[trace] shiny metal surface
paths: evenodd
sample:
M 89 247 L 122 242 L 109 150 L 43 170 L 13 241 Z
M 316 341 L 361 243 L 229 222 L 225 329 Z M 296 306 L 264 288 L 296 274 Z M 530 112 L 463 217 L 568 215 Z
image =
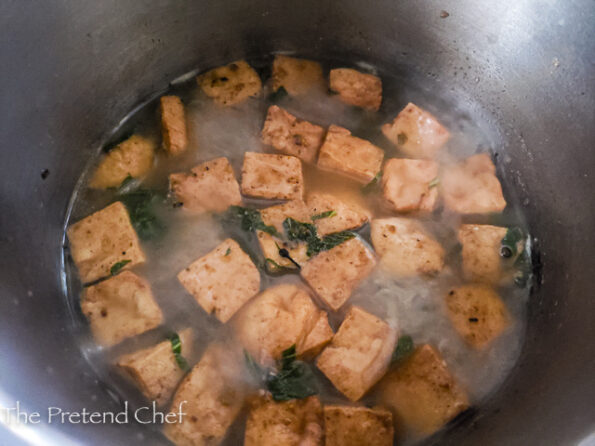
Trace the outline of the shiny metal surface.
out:
M 85 163 L 123 116 L 146 97 L 167 87 L 168 81 L 188 71 L 246 56 L 255 56 L 277 50 L 294 50 L 309 56 L 355 58 L 385 65 L 455 97 L 463 112 L 490 124 L 484 129 L 505 162 L 498 167 L 513 179 L 540 247 L 543 283 L 535 288 L 530 305 L 530 323 L 525 348 L 518 366 L 498 394 L 443 434 L 428 440 L 427 444 L 464 445 L 575 445 L 595 430 L 595 303 L 590 275 L 594 268 L 595 112 L 595 3 L 591 0 L 505 0 L 487 3 L 469 0 L 425 1 L 325 1 L 278 2 L 270 1 L 189 1 L 171 0 L 123 2 L 108 0 L 99 2 L 63 0 L 51 2 L 4 1 L 0 5 L 0 134 L 2 142 L 0 212 L 0 405 L 9 406 L 17 400 L 29 411 L 46 411 L 49 405 L 70 409 L 119 410 L 88 367 L 69 332 L 69 321 L 60 288 L 59 266 L 63 220 L 69 196 Z M 7 435 L 35 444 L 162 444 L 163 440 L 137 425 L 53 425 L 0 428 L 0 444 L 16 444 Z M 49 168 L 49 175 L 44 181 L 39 172 Z

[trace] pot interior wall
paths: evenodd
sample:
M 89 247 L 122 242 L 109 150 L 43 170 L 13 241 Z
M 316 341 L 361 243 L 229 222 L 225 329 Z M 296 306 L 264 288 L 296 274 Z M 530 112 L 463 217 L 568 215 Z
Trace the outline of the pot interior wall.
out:
M 47 412 L 48 405 L 69 409 L 115 410 L 119 409 L 89 368 L 74 342 L 61 288 L 60 263 L 62 227 L 69 196 L 85 164 L 125 114 L 148 97 L 167 88 L 169 81 L 185 73 L 243 57 L 255 57 L 282 49 L 313 57 L 361 60 L 385 66 L 455 103 L 459 114 L 487 124 L 483 130 L 502 161 L 498 169 L 513 180 L 517 197 L 523 202 L 541 257 L 540 279 L 534 288 L 529 311 L 529 331 L 520 363 L 501 390 L 487 404 L 457 422 L 446 435 L 427 440 L 444 444 L 570 444 L 595 430 L 595 353 L 594 302 L 587 274 L 593 267 L 593 214 L 595 117 L 594 66 L 595 12 L 591 1 L 543 2 L 506 0 L 490 6 L 467 0 L 435 2 L 356 1 L 248 2 L 184 2 L 165 0 L 157 2 L 59 2 L 38 4 L 4 3 L 0 9 L 4 37 L 0 43 L 2 89 L 0 131 L 4 145 L 0 170 L 2 181 L 0 232 L 0 362 L 0 405 L 13 405 L 16 399 L 29 411 Z M 35 442 L 69 443 L 68 437 L 90 444 L 129 444 L 144 438 L 145 445 L 162 443 L 138 425 L 28 425 L 16 434 Z M 50 173 L 44 180 L 39 173 L 46 168 Z

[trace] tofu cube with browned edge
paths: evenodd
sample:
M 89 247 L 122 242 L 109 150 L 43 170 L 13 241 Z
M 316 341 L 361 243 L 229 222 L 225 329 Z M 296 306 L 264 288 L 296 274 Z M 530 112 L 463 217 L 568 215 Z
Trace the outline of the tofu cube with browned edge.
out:
M 393 121 L 382 126 L 382 132 L 392 143 L 396 145 L 401 152 L 412 158 L 433 158 L 449 139 L 450 135 L 449 131 L 430 113 L 410 102 L 397 116 Z
M 468 280 L 493 284 L 499 283 L 503 276 L 502 259 L 500 253 L 501 243 L 507 232 L 507 228 L 488 225 L 465 224 L 460 227 L 458 234 L 458 238 L 462 246 L 462 262 L 464 275 Z
M 163 405 L 169 400 L 178 384 L 186 372 L 178 363 L 172 347 L 172 343 L 169 339 L 152 346 L 118 357 L 117 366 L 132 379 L 140 389 L 144 396 L 150 401 L 155 401 L 157 405 Z M 182 357 L 187 358 L 192 354 L 193 346 L 192 330 L 188 328 L 179 333 Z
M 125 271 L 117 275 L 91 286 L 85 288 L 81 301 L 81 308 L 83 313 L 88 319 L 93 336 L 98 343 L 107 347 L 115 345 L 127 338 L 141 334 L 160 325 L 163 319 L 162 313 L 153 296 L 149 283 L 143 278 L 129 271 Z
M 79 275 L 83 283 L 88 283 L 110 275 L 112 267 L 117 264 L 123 264 L 122 268 L 126 269 L 145 262 L 145 256 L 141 248 L 137 234 L 132 225 L 127 210 L 122 202 L 116 202 L 88 216 L 70 226 L 67 230 L 67 234 L 70 245 L 70 252 L 74 262 L 78 269 Z
M 188 141 L 184 105 L 179 97 L 171 95 L 160 97 L 161 130 L 162 136 L 162 144 L 164 149 L 171 155 L 176 155 L 182 152 L 186 149 Z
M 371 272 L 376 264 L 375 256 L 359 238 L 352 238 L 329 250 L 320 253 L 306 263 L 301 270 L 301 276 L 314 290 L 323 301 L 334 311 L 338 310 L 349 298 L 354 290 Z
M 467 343 L 476 348 L 481 349 L 487 347 L 492 341 L 503 333 L 510 326 L 510 315 L 504 303 L 497 293 L 490 286 L 483 284 L 469 284 L 451 289 L 446 296 L 447 312 L 454 327 Z
M 275 92 L 282 87 L 286 90 L 289 95 L 296 96 L 304 94 L 324 84 L 324 80 L 321 65 L 317 62 L 305 59 L 289 57 L 282 55 L 277 55 L 273 61 L 272 70 L 272 87 Z
M 343 231 L 356 229 L 368 222 L 370 213 L 353 201 L 349 201 L 326 193 L 310 193 L 307 198 L 307 204 L 309 208 L 310 216 L 314 223 L 320 236 Z
M 380 408 L 370 408 L 358 406 L 325 405 L 324 409 L 325 433 L 325 446 L 393 446 L 394 428 L 392 415 L 390 411 Z
M 128 177 L 137 178 L 143 177 L 153 166 L 156 145 L 154 141 L 146 137 L 135 134 L 119 144 L 104 155 L 89 182 L 89 187 L 96 189 L 116 188 L 122 184 Z
M 482 153 L 470 157 L 460 163 L 445 168 L 441 180 L 440 187 L 446 206 L 453 211 L 463 214 L 477 214 L 501 212 L 507 205 L 503 195 L 501 185 L 495 173 L 495 167 L 488 153 Z
M 387 161 L 383 169 L 382 182 L 382 188 L 384 199 L 392 211 L 403 212 L 417 211 L 428 212 L 434 211 L 438 196 L 437 180 L 438 174 L 438 164 L 430 160 L 400 159 L 394 158 Z
M 322 352 L 317 360 L 317 366 L 341 393 L 353 402 L 362 398 L 367 392 L 387 371 L 397 339 L 397 331 L 381 319 L 357 306 L 352 306 L 331 342 Z
M 346 68 L 339 68 L 330 70 L 330 89 L 338 94 L 340 99 L 344 102 L 351 105 L 356 106 L 375 111 L 379 110 L 382 100 L 382 83 L 379 77 L 371 74 L 363 73 L 354 69 Z
M 303 199 L 304 187 L 304 183 L 301 162 L 299 158 L 292 156 L 246 152 L 244 156 L 244 161 L 242 169 L 241 191 L 245 195 L 257 198 L 290 200 L 299 199 Z
M 244 402 L 245 390 L 242 384 L 244 379 L 237 352 L 230 350 L 229 346 L 221 344 L 210 344 L 200 360 L 183 380 L 176 391 L 170 408 L 170 422 L 164 425 L 164 433 L 176 446 L 207 446 L 220 444 L 242 408 Z M 181 411 L 184 415 L 180 416 Z
M 328 129 L 324 142 L 320 150 L 317 165 L 321 169 L 338 173 L 349 177 L 363 184 L 371 182 L 376 176 L 380 172 L 384 155 L 382 150 L 366 140 L 352 136 L 350 131 L 346 129 L 332 124 Z
M 283 351 L 295 344 L 298 356 L 314 356 L 331 340 L 333 333 L 328 322 L 327 313 L 317 308 L 306 289 L 290 284 L 283 284 L 269 288 L 248 303 L 238 314 L 234 322 L 236 336 L 255 360 L 263 364 L 269 364 L 280 358 Z
M 271 272 L 278 272 L 279 268 L 287 268 L 294 269 L 298 267 L 290 260 L 286 257 L 282 257 L 279 253 L 279 249 L 286 249 L 293 260 L 300 265 L 306 262 L 310 258 L 307 254 L 307 246 L 306 242 L 289 241 L 263 231 L 257 230 L 257 236 L 262 253 L 266 261 L 266 267 Z M 287 218 L 292 218 L 298 221 L 308 223 L 310 222 L 310 216 L 308 208 L 304 202 L 300 200 L 294 200 L 278 205 L 272 206 L 265 208 L 260 211 L 262 220 L 265 225 L 273 226 L 279 234 L 283 234 L 284 230 L 283 225 L 283 221 Z
M 252 297 L 260 290 L 260 273 L 250 258 L 240 247 L 238 243 L 231 239 L 226 239 L 213 250 L 195 261 L 177 275 L 178 279 L 188 292 L 193 295 L 200 306 L 209 314 L 213 313 L 221 322 L 225 323 Z
M 269 107 L 262 131 L 262 140 L 265 144 L 270 145 L 280 152 L 297 157 L 306 162 L 314 163 L 319 149 L 322 144 L 325 132 L 324 128 L 306 121 L 299 119 L 276 105 L 273 105 Z
M 232 167 L 227 158 L 221 157 L 200 164 L 191 169 L 190 173 L 174 173 L 169 175 L 170 189 L 184 209 L 194 212 L 222 212 L 232 205 L 240 205 L 242 201 L 239 185 L 237 181 Z
M 262 85 L 260 78 L 256 71 L 246 62 L 242 60 L 210 70 L 197 77 L 198 84 L 206 95 L 214 100 L 214 102 L 220 105 L 227 106 L 238 104 L 251 97 L 256 97 L 261 93 Z
M 441 356 L 434 348 L 427 344 L 417 348 L 414 352 L 406 361 L 389 372 L 380 382 L 378 388 L 378 394 L 382 403 L 392 410 L 395 420 L 395 424 L 410 437 L 420 437 L 429 435 L 436 431 L 469 406 L 468 398 L 465 392 L 454 379 Z
M 273 401 L 270 397 L 262 397 L 256 398 L 252 401 L 246 424 L 244 446 L 323 446 L 323 430 L 322 407 L 319 399 L 316 395 L 307 398 L 278 402 Z
M 421 223 L 416 220 L 398 217 L 371 220 L 371 237 L 373 246 L 376 252 L 381 257 L 380 263 L 384 269 L 402 277 L 421 275 L 435 275 L 443 269 L 444 263 L 444 250 L 440 244 L 426 232 Z

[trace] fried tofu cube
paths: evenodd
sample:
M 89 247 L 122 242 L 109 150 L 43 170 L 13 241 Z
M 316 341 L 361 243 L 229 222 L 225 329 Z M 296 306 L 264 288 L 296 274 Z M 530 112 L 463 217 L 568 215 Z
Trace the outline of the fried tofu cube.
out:
M 495 173 L 495 167 L 488 153 L 482 153 L 470 157 L 458 164 L 446 168 L 442 177 L 440 187 L 446 206 L 456 212 L 463 214 L 475 214 L 500 212 L 507 206 L 503 195 L 501 185 Z
M 399 212 L 420 211 L 431 212 L 435 207 L 438 196 L 438 190 L 435 183 L 438 175 L 438 164 L 430 160 L 398 159 L 394 158 L 387 161 L 384 167 L 382 178 L 382 189 L 384 198 L 391 209 Z
M 170 188 L 178 201 L 182 204 L 184 209 L 194 212 L 222 212 L 232 205 L 240 205 L 242 201 L 239 185 L 237 181 L 232 167 L 227 158 L 221 157 L 200 164 L 191 169 L 190 173 L 174 173 L 169 175 Z
M 184 106 L 181 100 L 178 96 L 163 96 L 160 99 L 161 127 L 163 148 L 171 155 L 177 155 L 185 150 L 188 142 Z
M 328 129 L 323 145 L 320 149 L 317 166 L 324 170 L 333 171 L 347 176 L 363 184 L 366 184 L 373 180 L 381 169 L 384 153 L 382 150 L 366 140 L 352 136 L 350 131 L 346 129 L 332 124 Z
M 119 262 L 125 262 L 124 269 L 143 263 L 145 259 L 137 234 L 132 225 L 127 211 L 122 202 L 116 202 L 84 218 L 68 228 L 67 233 L 70 245 L 70 251 L 82 282 L 88 283 L 110 275 L 111 268 Z
M 341 393 L 352 401 L 356 401 L 363 397 L 366 393 L 387 371 L 397 339 L 397 331 L 391 327 L 384 321 L 356 306 L 352 306 L 331 342 L 322 352 L 317 360 L 317 366 Z
M 170 399 L 175 389 L 185 373 L 178 363 L 172 348 L 172 343 L 169 339 L 152 346 L 119 357 L 117 364 L 124 372 L 132 378 L 148 400 L 155 401 L 158 405 L 162 405 Z M 181 344 L 181 355 L 185 358 L 192 354 L 193 347 L 192 330 L 188 328 L 179 333 Z
M 266 266 L 269 271 L 276 272 L 280 267 L 293 269 L 298 267 L 286 257 L 282 257 L 279 253 L 279 249 L 283 248 L 287 250 L 291 258 L 300 265 L 309 260 L 306 243 L 298 242 L 291 242 L 287 241 L 263 231 L 257 231 L 257 236 L 261 250 L 266 261 Z M 282 204 L 269 207 L 261 210 L 261 217 L 264 224 L 274 226 L 278 233 L 283 234 L 284 230 L 283 223 L 285 219 L 290 217 L 298 221 L 309 223 L 310 219 L 308 208 L 304 202 L 300 200 L 294 200 Z
M 247 418 L 244 442 L 244 446 L 323 446 L 322 409 L 320 401 L 316 395 L 304 399 L 276 402 L 269 398 L 261 397 L 253 401 Z
M 260 290 L 260 273 L 250 258 L 240 247 L 238 243 L 231 239 L 226 239 L 213 250 L 194 262 L 178 274 L 178 279 L 188 292 L 193 295 L 200 306 L 209 314 L 213 313 L 221 322 L 225 323 L 252 297 Z
M 510 315 L 504 303 L 495 291 L 490 287 L 484 284 L 470 284 L 451 289 L 446 297 L 448 315 L 454 327 L 467 343 L 478 349 L 484 348 L 507 329 L 510 324 Z
M 208 446 L 220 444 L 224 438 L 228 429 L 236 418 L 242 407 L 245 394 L 245 389 L 242 384 L 242 369 L 238 364 L 235 352 L 230 352 L 229 347 L 221 344 L 210 344 L 200 360 L 184 379 L 176 391 L 172 403 L 169 416 L 174 415 L 174 421 L 164 425 L 164 433 L 176 446 Z M 179 415 L 180 410 L 186 414 L 180 419 Z
M 311 354 L 329 342 L 333 334 L 328 323 L 327 315 L 315 305 L 307 291 L 295 285 L 289 284 L 282 284 L 266 290 L 246 305 L 238 315 L 234 323 L 235 330 L 237 337 L 254 359 L 263 364 L 272 362 L 280 358 L 283 351 L 295 344 L 297 354 L 301 356 Z M 326 324 L 327 329 L 321 330 L 317 325 L 321 322 Z
M 444 250 L 441 245 L 426 232 L 418 221 L 398 217 L 371 220 L 371 237 L 373 246 L 376 252 L 381 258 L 381 265 L 386 269 L 397 275 L 404 277 L 419 275 L 433 275 L 439 273 L 444 265 Z
M 245 195 L 252 197 L 270 199 L 281 199 L 290 200 L 303 198 L 304 184 L 301 161 L 297 157 L 291 156 L 267 154 L 251 152 L 246 152 L 244 156 L 244 161 L 242 169 L 241 191 Z
M 325 446 L 393 446 L 394 428 L 392 415 L 390 411 L 380 408 L 374 408 L 332 405 L 326 405 L 324 409 L 325 431 Z
M 382 126 L 382 131 L 384 135 L 404 153 L 408 156 L 414 158 L 433 158 L 449 139 L 450 135 L 449 131 L 430 113 L 410 102 L 397 116 L 391 123 L 387 123 Z
M 382 100 L 382 83 L 379 77 L 369 74 L 363 73 L 353 69 L 345 68 L 339 68 L 330 70 L 330 89 L 339 94 L 339 98 L 345 103 L 356 106 L 375 111 L 379 110 Z
M 463 270 L 465 277 L 469 280 L 476 282 L 483 282 L 493 284 L 498 283 L 502 278 L 503 273 L 500 253 L 501 243 L 507 232 L 507 228 L 488 225 L 465 224 L 461 226 L 458 232 L 458 238 L 462 245 L 462 254 Z
M 429 435 L 437 430 L 469 406 L 469 402 L 466 393 L 459 386 L 449 371 L 445 362 L 437 351 L 428 344 L 419 347 L 405 362 L 394 369 L 385 376 L 378 386 L 378 392 L 382 403 L 392 410 L 396 424 L 406 430 L 410 436 L 417 437 Z
M 125 271 L 119 274 L 85 289 L 81 301 L 81 308 L 83 313 L 89 321 L 93 336 L 98 343 L 107 347 L 114 345 L 129 337 L 143 333 L 160 325 L 163 319 L 162 313 L 153 296 L 149 283 L 144 279 L 129 271 Z
M 323 251 L 306 263 L 301 270 L 301 276 L 315 291 L 318 295 L 332 310 L 337 311 L 349 298 L 354 290 L 371 272 L 376 264 L 375 256 L 359 238 L 352 238 L 327 251 Z
M 273 61 L 272 72 L 272 87 L 275 92 L 282 87 L 286 90 L 289 95 L 294 96 L 301 95 L 311 90 L 324 84 L 324 80 L 321 65 L 317 62 L 305 59 L 289 57 L 281 55 L 277 55 Z
M 310 212 L 310 216 L 314 221 L 318 234 L 322 236 L 333 233 L 359 228 L 369 221 L 369 213 L 354 202 L 344 200 L 330 194 L 322 193 L 312 193 L 308 195 L 307 202 Z
M 131 137 L 120 143 L 106 154 L 102 159 L 94 173 L 89 183 L 89 187 L 96 189 L 103 189 L 120 186 L 124 180 L 130 177 L 135 178 L 139 178 L 145 175 L 153 166 L 156 145 L 151 139 L 138 135 L 132 135 Z
M 216 104 L 227 106 L 238 104 L 251 97 L 256 97 L 261 93 L 262 85 L 260 78 L 256 71 L 246 62 L 242 60 L 223 66 L 211 70 L 197 77 L 198 84 L 206 95 L 214 100 Z
M 306 121 L 297 118 L 283 109 L 275 105 L 269 107 L 262 131 L 262 140 L 265 144 L 273 146 L 277 150 L 288 155 L 292 155 L 297 157 L 306 162 L 312 163 L 315 162 L 318 151 L 323 142 L 325 132 L 324 128 Z

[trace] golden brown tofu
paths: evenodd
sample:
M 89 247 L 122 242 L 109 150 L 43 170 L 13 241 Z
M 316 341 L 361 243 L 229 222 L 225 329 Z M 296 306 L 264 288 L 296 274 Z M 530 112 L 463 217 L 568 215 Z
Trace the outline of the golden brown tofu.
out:
M 291 400 L 277 403 L 270 398 L 263 397 L 257 398 L 252 402 L 246 425 L 244 446 L 323 446 L 322 408 L 318 397 L 314 396 L 299 400 Z
M 306 359 L 311 359 L 317 356 L 324 347 L 331 341 L 334 334 L 328 320 L 328 314 L 324 311 L 319 311 L 317 318 L 314 318 L 314 322 L 312 326 L 308 331 L 303 339 L 302 338 L 297 346 L 297 351 L 300 357 Z
M 338 93 L 341 100 L 346 103 L 352 105 L 375 111 L 379 110 L 382 100 L 382 83 L 379 77 L 369 74 L 363 73 L 353 69 L 344 68 L 330 70 L 330 89 Z
M 444 145 L 450 137 L 449 131 L 444 127 L 440 123 L 433 115 L 410 102 L 397 116 L 391 123 L 384 124 L 382 127 L 383 134 L 405 154 L 410 157 L 415 158 L 433 158 Z
M 181 408 L 185 415 L 174 423 L 165 424 L 164 432 L 171 441 L 178 446 L 214 446 L 220 444 L 225 436 L 228 429 L 235 419 L 243 406 L 245 390 L 242 384 L 242 368 L 238 365 L 236 355 L 226 346 L 212 343 L 207 349 L 198 363 L 185 378 L 177 389 L 172 402 L 170 415 L 179 413 Z
M 482 153 L 470 157 L 458 164 L 446 168 L 442 176 L 440 187 L 446 206 L 456 212 L 463 214 L 476 214 L 501 212 L 506 206 L 506 202 L 503 196 L 501 185 L 495 173 L 495 167 L 488 153 Z
M 323 251 L 307 262 L 301 269 L 301 276 L 315 291 L 322 300 L 334 311 L 338 310 L 349 298 L 354 290 L 372 271 L 376 263 L 374 254 L 357 238 L 353 238 L 327 251 Z
M 297 157 L 306 162 L 315 162 L 318 151 L 323 141 L 325 130 L 319 126 L 297 118 L 278 106 L 273 105 L 269 107 L 262 131 L 262 140 L 265 144 L 273 146 L 277 150 L 288 155 L 292 155 Z
M 263 231 L 257 231 L 257 236 L 262 253 L 266 261 L 266 266 L 269 271 L 274 272 L 278 272 L 279 267 L 294 269 L 298 267 L 286 257 L 282 257 L 279 253 L 279 249 L 287 249 L 290 256 L 295 262 L 301 265 L 309 260 L 306 243 L 296 242 L 290 242 L 277 237 Z M 267 225 L 273 226 L 280 234 L 284 234 L 283 221 L 289 217 L 301 222 L 310 222 L 309 210 L 304 202 L 300 200 L 294 200 L 282 204 L 269 207 L 261 210 L 261 215 L 263 222 Z
M 169 339 L 152 346 L 119 357 L 117 364 L 123 371 L 131 377 L 148 400 L 154 401 L 161 406 L 169 400 L 178 384 L 185 374 L 186 370 L 183 370 L 177 362 L 172 347 L 172 343 Z M 192 331 L 189 327 L 179 333 L 181 344 L 181 355 L 185 358 L 192 354 L 193 344 Z
M 229 106 L 240 103 L 249 98 L 258 96 L 261 93 L 262 85 L 260 78 L 254 69 L 246 62 L 242 60 L 223 66 L 211 70 L 197 77 L 197 81 L 204 93 L 215 101 L 219 105 Z
M 387 371 L 397 339 L 397 332 L 384 321 L 358 307 L 353 306 L 348 313 L 331 342 L 322 352 L 317 360 L 317 366 L 333 384 L 336 388 L 352 401 L 358 401 Z
M 190 294 L 192 294 L 200 306 L 209 314 L 213 313 L 221 322 L 225 323 L 253 296 L 260 290 L 260 273 L 250 258 L 240 247 L 238 243 L 231 239 L 226 239 L 213 250 L 195 261 L 177 275 L 178 279 Z
M 313 193 L 308 195 L 307 202 L 311 218 L 313 218 L 318 234 L 321 236 L 342 231 L 355 229 L 364 225 L 369 219 L 369 213 L 354 202 L 344 200 L 330 194 L 322 193 Z
M 430 160 L 398 159 L 394 158 L 387 161 L 383 169 L 382 182 L 383 197 L 391 209 L 400 212 L 418 211 L 431 212 L 435 207 L 438 196 L 438 189 L 434 183 L 438 175 L 438 164 Z
M 403 277 L 419 275 L 433 275 L 439 273 L 444 265 L 444 248 L 426 232 L 418 221 L 398 217 L 371 220 L 371 237 L 373 246 L 376 252 L 380 257 L 382 267 L 391 272 Z
M 382 402 L 393 411 L 396 425 L 401 429 L 406 430 L 410 436 L 416 437 L 430 435 L 468 407 L 469 403 L 466 394 L 459 386 L 449 371 L 446 364 L 438 352 L 427 344 L 416 349 L 414 353 L 403 363 L 388 373 L 380 383 L 378 387 L 378 393 Z
M 156 146 L 153 141 L 145 137 L 138 135 L 134 135 L 119 144 L 108 152 L 102 159 L 92 177 L 89 183 L 89 187 L 96 189 L 102 189 L 120 186 L 125 179 L 129 177 L 138 178 L 142 177 L 152 168 L 154 159 L 154 154 Z
M 470 284 L 451 289 L 446 297 L 446 301 L 449 317 L 454 327 L 467 343 L 478 349 L 484 348 L 507 329 L 510 324 L 510 315 L 504 303 L 495 291 L 489 286 L 482 284 Z
M 264 364 L 280 358 L 283 351 L 295 344 L 297 354 L 301 356 L 316 353 L 312 350 L 319 350 L 330 341 L 332 334 L 325 312 L 318 309 L 305 289 L 292 284 L 282 284 L 268 289 L 263 292 L 244 307 L 235 320 L 234 325 L 237 337 L 251 355 L 257 361 Z M 328 329 L 320 330 L 317 324 L 321 321 L 327 325 Z
M 462 252 L 463 270 L 465 277 L 469 280 L 476 282 L 483 282 L 493 284 L 498 283 L 502 278 L 502 263 L 500 253 L 501 243 L 507 232 L 507 228 L 488 225 L 484 225 L 467 224 L 461 226 L 458 232 L 458 238 L 462 245 Z
M 304 184 L 301 161 L 297 157 L 291 156 L 267 154 L 251 152 L 246 152 L 244 156 L 244 161 L 242 169 L 241 191 L 245 195 L 252 197 L 270 199 L 283 199 L 287 200 L 302 199 L 304 190 Z
M 191 169 L 190 173 L 174 173 L 169 175 L 170 188 L 176 198 L 182 205 L 184 209 L 194 212 L 222 212 L 232 205 L 240 205 L 242 201 L 239 185 L 237 181 L 232 167 L 227 158 L 221 157 L 200 164 Z
M 336 172 L 347 176 L 363 184 L 366 184 L 373 180 L 381 169 L 384 153 L 382 150 L 366 140 L 352 136 L 350 131 L 346 129 L 332 124 L 328 129 L 323 145 L 320 149 L 317 166 L 321 169 Z
M 187 132 L 184 107 L 179 97 L 175 96 L 162 96 L 160 100 L 161 126 L 163 148 L 171 155 L 176 155 L 184 151 L 187 145 Z
M 392 415 L 390 411 L 380 408 L 374 408 L 331 405 L 326 405 L 324 409 L 325 433 L 325 446 L 393 446 L 394 429 Z
M 82 282 L 87 283 L 110 275 L 111 268 L 119 262 L 126 262 L 122 268 L 126 269 L 145 262 L 145 256 L 141 248 L 137 234 L 132 226 L 125 206 L 120 202 L 116 202 L 84 218 L 68 228 L 67 233 L 70 245 L 70 251 Z
M 281 55 L 277 55 L 273 61 L 272 72 L 272 82 L 273 91 L 277 91 L 279 88 L 283 87 L 289 95 L 294 96 L 304 94 L 314 88 L 322 86 L 324 82 L 321 65 L 317 62 L 305 59 L 289 57 Z
M 140 334 L 152 329 L 161 324 L 163 318 L 161 310 L 155 301 L 149 284 L 146 280 L 129 271 L 125 271 L 117 275 L 91 286 L 85 288 L 81 301 L 81 308 L 83 313 L 89 321 L 93 336 L 98 343 L 107 347 L 117 344 L 126 338 Z

